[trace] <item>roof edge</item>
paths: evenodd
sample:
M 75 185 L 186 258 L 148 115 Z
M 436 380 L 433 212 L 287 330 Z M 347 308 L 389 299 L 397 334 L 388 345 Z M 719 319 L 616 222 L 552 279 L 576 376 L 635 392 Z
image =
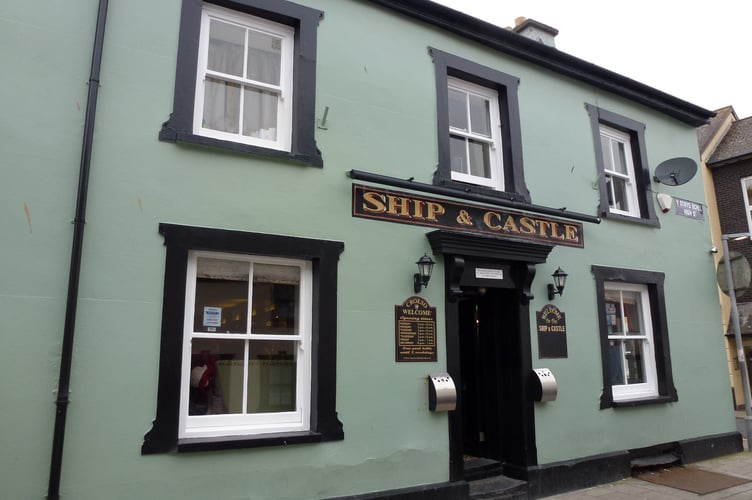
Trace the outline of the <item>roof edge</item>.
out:
M 535 64 L 563 75 L 597 87 L 651 108 L 692 126 L 696 127 L 706 124 L 715 113 L 711 111 L 624 76 L 538 42 L 531 40 L 511 31 L 429 0 L 365 0 L 371 3 L 384 7 L 482 44 L 490 48 Z

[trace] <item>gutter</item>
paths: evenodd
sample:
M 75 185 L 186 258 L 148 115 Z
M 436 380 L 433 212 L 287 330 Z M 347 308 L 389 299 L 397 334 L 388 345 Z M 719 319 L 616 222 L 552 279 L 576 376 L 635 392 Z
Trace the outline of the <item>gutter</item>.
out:
M 69 400 L 73 345 L 78 299 L 83 241 L 92 147 L 103 45 L 108 4 L 108 0 L 99 0 L 95 35 L 88 88 L 87 106 L 86 110 L 75 214 L 73 221 L 74 226 L 63 336 L 57 396 L 47 500 L 58 500 L 60 496 L 59 490 L 60 484 L 67 411 Z

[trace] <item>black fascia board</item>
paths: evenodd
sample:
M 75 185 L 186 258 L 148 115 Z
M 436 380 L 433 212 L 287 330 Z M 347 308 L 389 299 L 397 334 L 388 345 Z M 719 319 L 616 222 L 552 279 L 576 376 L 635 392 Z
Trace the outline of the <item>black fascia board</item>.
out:
M 571 78 L 594 86 L 643 105 L 672 117 L 682 122 L 696 127 L 706 124 L 716 113 L 619 74 L 596 65 L 503 28 L 429 0 L 365 0 L 371 3 L 379 5 L 484 45 L 493 49 L 529 62 Z

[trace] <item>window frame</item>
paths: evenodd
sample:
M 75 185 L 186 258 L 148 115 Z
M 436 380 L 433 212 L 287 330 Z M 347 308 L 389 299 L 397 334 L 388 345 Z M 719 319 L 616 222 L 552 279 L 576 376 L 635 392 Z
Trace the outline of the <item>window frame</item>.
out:
M 437 109 L 438 165 L 433 180 L 434 185 L 452 188 L 465 192 L 473 192 L 501 198 L 530 203 L 531 198 L 525 182 L 522 150 L 521 127 L 518 97 L 519 78 L 437 49 L 430 46 L 429 51 L 435 66 Z M 495 187 L 460 181 L 452 177 L 450 151 L 449 103 L 448 99 L 449 81 L 453 78 L 497 92 L 498 97 L 497 101 L 500 129 L 499 133 L 500 145 L 497 153 L 500 159 L 502 181 Z
M 455 77 L 448 77 L 448 91 L 456 90 L 468 96 L 474 96 L 479 97 L 487 101 L 489 106 L 489 119 L 490 137 L 471 131 L 471 125 L 469 102 L 465 109 L 468 125 L 468 131 L 453 127 L 449 124 L 450 143 L 453 136 L 458 136 L 464 139 L 479 141 L 489 145 L 489 163 L 490 177 L 482 177 L 468 173 L 458 172 L 451 169 L 451 180 L 484 186 L 500 191 L 504 190 L 502 146 L 498 93 L 496 90 L 478 85 Z
M 294 28 L 259 17 L 240 13 L 211 4 L 205 4 L 202 10 L 202 21 L 200 33 L 199 55 L 197 63 L 193 131 L 196 135 L 272 149 L 290 151 L 292 129 L 292 103 L 293 99 L 292 84 L 293 74 Z M 263 32 L 277 37 L 281 40 L 280 61 L 280 81 L 278 85 L 265 84 L 248 79 L 211 70 L 207 67 L 209 46 L 210 24 L 212 20 L 234 25 L 250 31 Z M 271 140 L 244 135 L 240 129 L 237 133 L 226 132 L 204 127 L 202 123 L 205 100 L 204 83 L 208 77 L 219 80 L 237 83 L 241 86 L 240 99 L 243 100 L 243 91 L 246 87 L 277 92 L 276 140 Z M 243 116 L 241 104 L 238 116 Z
M 259 447 L 328 441 L 344 439 L 344 433 L 336 411 L 337 271 L 339 256 L 344 249 L 342 242 L 160 223 L 159 230 L 165 239 L 166 252 L 158 388 L 156 414 L 152 427 L 144 437 L 141 454 L 148 454 Z M 192 252 L 222 253 L 242 258 L 250 256 L 308 261 L 311 267 L 310 392 L 308 429 L 252 433 L 252 432 L 195 437 L 181 437 L 181 383 L 184 379 L 184 358 L 187 286 L 189 277 L 189 260 Z
M 591 266 L 595 281 L 596 302 L 598 311 L 598 334 L 601 346 L 601 354 L 603 389 L 600 400 L 600 408 L 629 407 L 651 404 L 674 402 L 679 399 L 673 380 L 664 288 L 665 274 L 658 272 L 598 266 Z M 610 287 L 629 287 L 635 285 L 634 289 L 644 288 L 645 298 L 649 303 L 649 316 L 643 310 L 643 320 L 651 322 L 655 380 L 656 390 L 650 393 L 644 391 L 630 394 L 628 390 L 621 391 L 612 384 L 611 371 L 609 360 L 609 345 L 608 322 L 606 311 L 605 291 Z
M 627 221 L 657 227 L 661 226 L 655 210 L 650 182 L 651 178 L 648 164 L 645 137 L 646 125 L 621 115 L 611 112 L 590 104 L 585 104 L 585 108 L 589 114 L 594 147 L 600 197 L 598 212 L 600 216 L 609 219 Z M 604 126 L 624 134 L 630 139 L 631 159 L 634 176 L 634 194 L 636 198 L 635 210 L 627 212 L 611 208 L 609 201 L 609 193 L 606 176 L 606 170 L 601 142 L 602 131 Z
M 221 252 L 189 251 L 186 278 L 185 316 L 182 361 L 179 438 L 204 437 L 220 437 L 225 435 L 242 434 L 254 435 L 275 432 L 309 431 L 310 427 L 311 349 L 312 271 L 310 261 L 243 254 L 232 254 Z M 289 412 L 189 416 L 189 384 L 191 377 L 191 342 L 196 339 L 202 339 L 235 342 L 244 341 L 255 343 L 271 340 L 295 341 L 298 345 L 296 356 L 296 410 Z M 252 333 L 250 317 L 247 323 L 249 334 L 232 333 L 231 334 L 194 332 L 194 321 L 196 294 L 197 262 L 199 257 L 246 263 L 251 270 L 257 264 L 270 264 L 296 267 L 301 271 L 297 306 L 299 334 L 285 336 Z M 249 294 L 254 295 L 252 273 L 249 277 Z M 253 304 L 249 299 L 248 308 Z
M 315 134 L 316 60 L 318 24 L 324 12 L 284 0 L 206 0 L 202 2 L 194 0 L 182 0 L 173 104 L 173 109 L 168 120 L 162 124 L 159 140 L 215 148 L 290 161 L 315 167 L 323 167 L 322 156 L 316 145 Z M 211 9 L 218 5 L 242 15 L 247 15 L 294 28 L 292 59 L 293 65 L 291 87 L 292 94 L 289 142 L 289 148 L 275 149 L 267 145 L 251 144 L 199 134 L 194 130 L 200 47 L 200 36 L 205 4 Z
M 747 187 L 745 183 L 749 181 L 750 185 L 750 189 L 752 189 L 752 176 L 748 176 L 740 179 L 742 190 L 743 198 L 745 205 L 745 209 L 748 226 L 748 231 L 752 233 L 752 200 L 750 200 Z
M 604 160 L 604 176 L 606 179 L 606 186 L 609 209 L 612 213 L 618 214 L 630 217 L 639 217 L 639 207 L 631 141 L 630 136 L 626 133 L 604 124 L 600 124 L 600 132 L 601 142 L 604 138 L 610 141 L 615 141 L 619 144 L 623 145 L 624 151 L 624 166 L 627 171 L 626 174 L 607 167 L 615 165 L 616 161 L 612 147 L 609 155 L 611 158 L 610 164 Z M 615 190 L 613 180 L 609 183 L 608 178 L 612 179 L 615 177 L 625 181 L 625 192 L 628 209 L 624 210 L 616 207 L 615 194 Z
M 653 398 L 658 396 L 657 381 L 657 376 L 655 368 L 655 351 L 653 337 L 652 317 L 647 285 L 641 284 L 610 282 L 604 282 L 604 292 L 631 292 L 639 294 L 639 312 L 642 335 L 623 335 L 616 335 L 612 332 L 607 332 L 607 339 L 609 344 L 613 341 L 623 342 L 629 340 L 640 340 L 644 354 L 643 366 L 645 382 L 637 384 L 612 384 L 613 397 L 614 401 L 628 401 Z M 621 307 L 622 325 L 627 316 Z M 621 298 L 619 303 L 623 306 L 624 302 Z M 612 368 L 609 364 L 609 374 Z M 622 373 L 627 373 L 624 369 Z

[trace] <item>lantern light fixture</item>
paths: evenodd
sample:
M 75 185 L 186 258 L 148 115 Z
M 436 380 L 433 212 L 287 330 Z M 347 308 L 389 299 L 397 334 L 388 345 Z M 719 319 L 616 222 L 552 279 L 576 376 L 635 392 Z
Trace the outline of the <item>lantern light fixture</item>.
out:
M 430 279 L 435 262 L 426 253 L 416 262 L 419 272 L 414 274 L 414 292 L 419 293 L 423 287 L 426 287 Z
M 565 287 L 568 274 L 559 267 L 558 267 L 551 276 L 553 277 L 554 283 L 552 284 L 548 284 L 548 299 L 553 300 L 555 295 L 557 294 L 561 296 L 563 295 L 563 291 Z

